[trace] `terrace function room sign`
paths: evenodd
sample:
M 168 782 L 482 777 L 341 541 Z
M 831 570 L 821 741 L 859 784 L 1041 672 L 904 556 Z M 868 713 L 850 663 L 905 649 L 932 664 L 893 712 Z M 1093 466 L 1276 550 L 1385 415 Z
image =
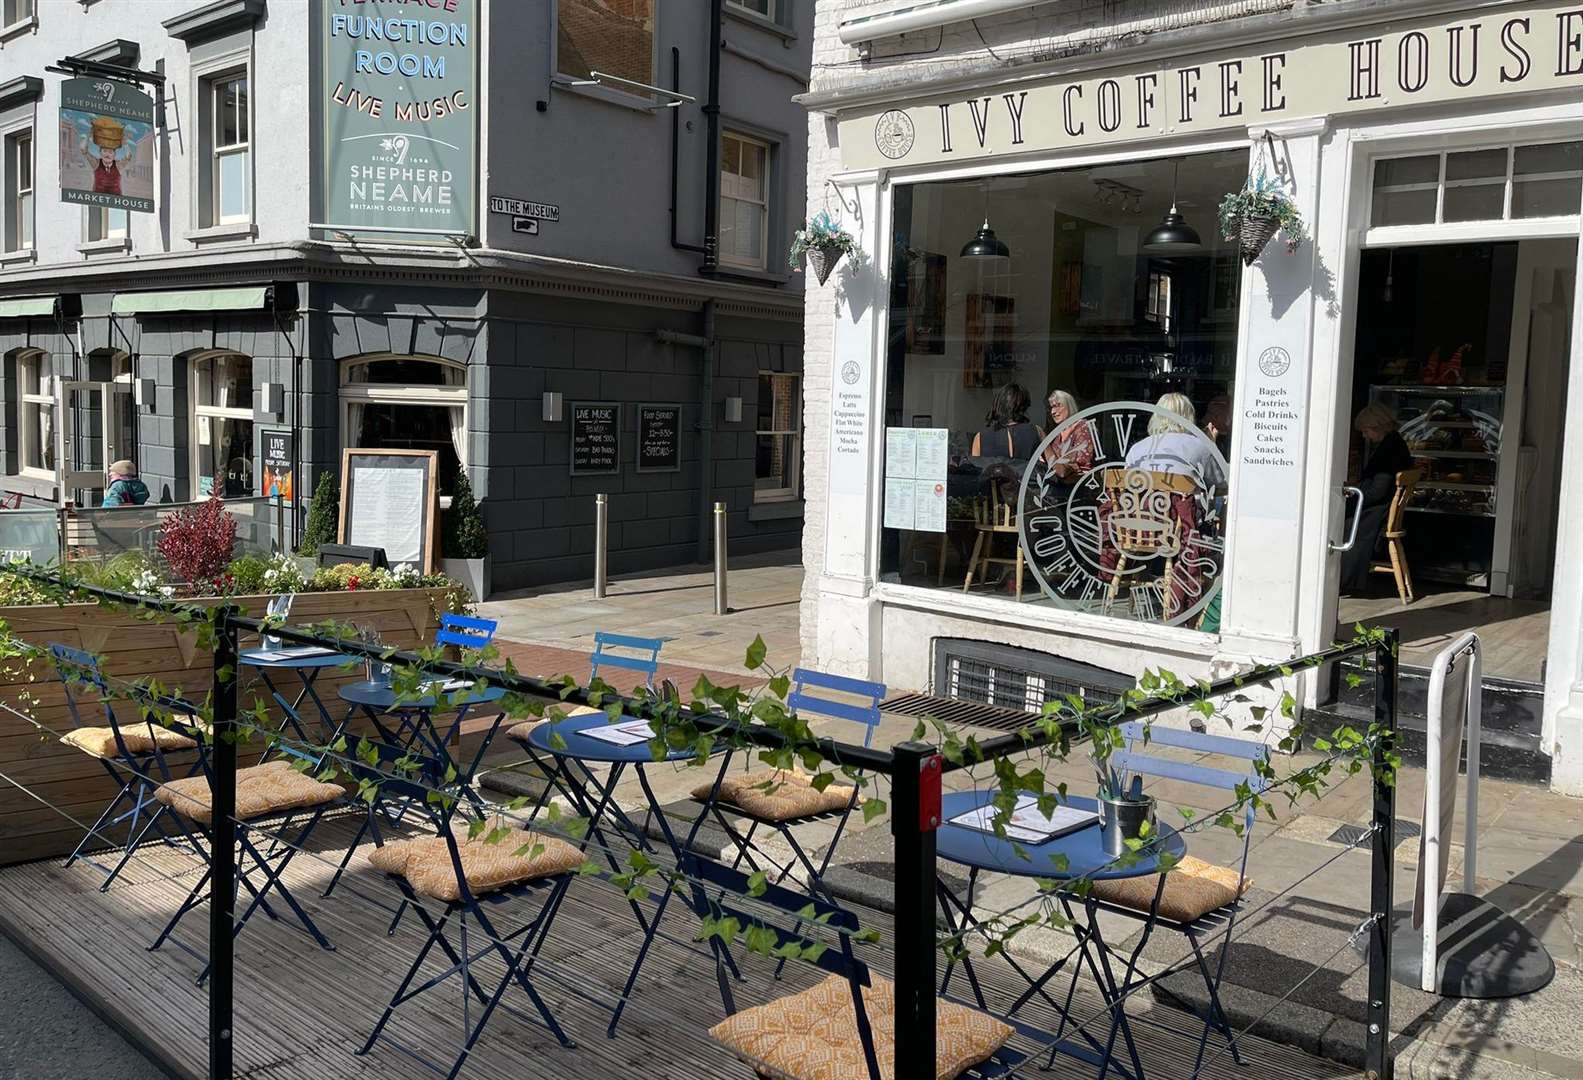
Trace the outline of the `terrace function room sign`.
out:
M 324 225 L 343 228 L 467 235 L 475 231 L 477 0 L 317 0 L 323 54 L 320 93 L 323 106 Z
M 1195 54 L 1178 60 L 1123 67 L 1090 77 L 1012 83 L 979 91 L 842 113 L 838 121 L 843 163 L 850 170 L 936 163 L 1240 128 L 1273 122 L 1538 91 L 1583 91 L 1583 3 L 1485 6 L 1462 14 L 1398 20 L 1382 26 L 1301 37 L 1287 36 L 1234 52 Z

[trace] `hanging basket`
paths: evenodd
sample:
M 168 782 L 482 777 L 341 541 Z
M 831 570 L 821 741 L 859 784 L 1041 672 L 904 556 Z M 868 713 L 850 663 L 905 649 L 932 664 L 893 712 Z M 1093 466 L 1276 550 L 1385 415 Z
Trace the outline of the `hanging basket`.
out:
M 829 276 L 844 253 L 842 248 L 835 244 L 823 244 L 810 247 L 806 255 L 808 265 L 821 286 L 825 284 Z
M 1280 229 L 1280 220 L 1272 215 L 1246 215 L 1239 220 L 1239 246 L 1243 262 L 1247 266 L 1251 266 Z

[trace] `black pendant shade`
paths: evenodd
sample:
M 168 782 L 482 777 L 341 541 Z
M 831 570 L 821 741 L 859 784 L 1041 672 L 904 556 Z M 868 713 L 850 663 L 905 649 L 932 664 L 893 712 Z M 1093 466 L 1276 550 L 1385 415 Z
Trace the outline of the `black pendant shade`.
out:
M 1179 162 L 1173 162 L 1173 186 L 1171 207 L 1158 226 L 1148 234 L 1143 243 L 1144 250 L 1158 254 L 1188 253 L 1200 250 L 1203 244 L 1199 233 L 1185 222 L 1176 205 Z
M 961 258 L 1010 258 L 1009 247 L 997 237 L 986 218 L 981 228 L 972 239 L 965 244 L 960 253 Z
M 1146 250 L 1157 253 L 1169 253 L 1198 251 L 1202 246 L 1201 238 L 1197 231 L 1187 224 L 1182 216 L 1173 205 L 1160 224 L 1148 234 L 1143 245 Z

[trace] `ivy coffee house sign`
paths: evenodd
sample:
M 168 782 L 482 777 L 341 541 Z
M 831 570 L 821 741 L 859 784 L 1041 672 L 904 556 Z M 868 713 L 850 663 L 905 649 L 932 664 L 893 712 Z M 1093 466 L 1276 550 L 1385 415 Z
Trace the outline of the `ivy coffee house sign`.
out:
M 1396 21 L 1370 28 L 1270 42 L 1267 47 L 1115 69 L 1083 78 L 1015 82 L 992 90 L 840 114 L 839 133 L 844 165 L 851 170 L 919 165 L 1224 130 L 1281 121 L 1544 90 L 1583 90 L 1583 3 L 1494 6 L 1459 15 Z
M 323 55 L 319 90 L 324 119 L 320 157 L 324 192 L 323 227 L 468 236 L 475 231 L 477 151 L 477 0 L 413 0 L 407 3 L 366 3 L 362 0 L 316 0 Z

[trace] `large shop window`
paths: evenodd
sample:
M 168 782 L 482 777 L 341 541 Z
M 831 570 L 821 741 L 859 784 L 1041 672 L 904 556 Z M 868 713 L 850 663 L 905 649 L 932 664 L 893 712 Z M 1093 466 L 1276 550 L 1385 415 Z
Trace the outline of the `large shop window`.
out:
M 195 359 L 191 363 L 194 428 L 191 439 L 194 481 L 197 497 L 205 497 L 217 491 L 225 497 L 239 497 L 253 494 L 253 364 L 250 358 L 236 354 L 219 354 Z
M 46 352 L 23 353 L 17 360 L 17 375 L 21 390 L 19 397 L 19 473 L 43 479 L 54 479 L 56 474 L 55 404 L 52 357 Z
M 448 498 L 454 490 L 456 479 L 467 460 L 466 368 L 449 362 L 408 357 L 358 359 L 344 364 L 342 389 L 343 433 L 348 447 L 435 450 L 438 456 L 440 494 Z
M 1236 248 L 1218 236 L 1215 208 L 1221 196 L 1242 186 L 1249 162 L 1245 151 L 1186 158 L 896 187 L 885 407 L 882 574 L 889 582 L 982 594 L 1016 602 L 1213 630 L 1218 624 L 1226 500 L 1236 480 L 1227 469 L 1241 274 Z M 1187 228 L 1166 226 L 1173 200 Z

